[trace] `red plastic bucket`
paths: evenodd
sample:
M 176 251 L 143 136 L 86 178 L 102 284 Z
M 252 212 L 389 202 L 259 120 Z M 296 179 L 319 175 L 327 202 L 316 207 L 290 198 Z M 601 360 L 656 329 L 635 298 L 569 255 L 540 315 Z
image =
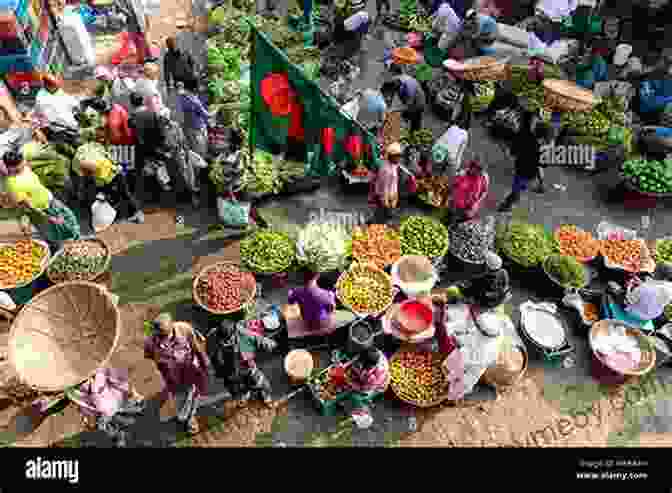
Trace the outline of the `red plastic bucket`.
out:
M 431 327 L 433 320 L 433 311 L 431 307 L 419 301 L 414 300 L 410 300 L 402 303 L 399 310 L 398 320 L 406 332 L 419 333 L 423 332 Z

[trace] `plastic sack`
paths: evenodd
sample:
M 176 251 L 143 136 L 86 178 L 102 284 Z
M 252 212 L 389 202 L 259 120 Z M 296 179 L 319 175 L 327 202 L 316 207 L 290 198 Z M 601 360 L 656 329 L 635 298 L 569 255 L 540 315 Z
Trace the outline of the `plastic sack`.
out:
M 672 283 L 665 282 L 649 281 L 632 290 L 627 297 L 630 302 L 626 308 L 627 313 L 634 315 L 643 320 L 652 320 L 657 318 L 662 315 L 666 306 L 672 302 Z
M 96 201 L 92 204 L 91 209 L 92 224 L 95 232 L 98 233 L 103 231 L 113 224 L 117 216 L 117 210 L 108 202 L 103 194 L 98 194 L 96 197 Z
M 249 215 L 251 204 L 246 204 L 235 201 L 228 200 L 222 197 L 218 197 L 217 202 L 218 217 L 224 225 L 237 227 L 249 225 Z

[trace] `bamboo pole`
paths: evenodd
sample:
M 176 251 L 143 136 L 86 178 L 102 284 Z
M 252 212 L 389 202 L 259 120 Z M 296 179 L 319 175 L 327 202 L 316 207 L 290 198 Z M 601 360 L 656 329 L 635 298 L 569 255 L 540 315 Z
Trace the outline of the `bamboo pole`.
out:
M 250 156 L 254 156 L 256 145 L 256 134 L 255 111 L 258 87 L 256 87 L 256 82 L 252 76 L 254 72 L 254 68 L 256 63 L 256 37 L 256 29 L 250 21 L 251 31 L 250 29 L 251 47 L 251 75 L 250 80 L 251 88 L 249 128 L 248 130 L 249 136 L 249 140 Z

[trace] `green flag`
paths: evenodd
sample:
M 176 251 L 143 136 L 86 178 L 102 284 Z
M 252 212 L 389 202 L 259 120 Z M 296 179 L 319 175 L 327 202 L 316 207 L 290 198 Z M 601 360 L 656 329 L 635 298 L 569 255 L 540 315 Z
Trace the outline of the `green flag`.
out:
M 250 146 L 276 154 L 285 153 L 288 143 L 301 146 L 305 149 L 306 173 L 313 176 L 329 176 L 336 172 L 334 164 L 349 158 L 344 146 L 347 137 L 358 134 L 369 147 L 365 164 L 373 168 L 378 167 L 380 153 L 372 135 L 340 111 L 333 99 L 323 93 L 319 87 L 304 74 L 303 69 L 290 63 L 284 53 L 279 49 L 261 32 L 252 25 L 252 58 L 250 82 L 251 92 Z M 322 141 L 323 130 L 329 128 L 334 129 L 335 143 L 331 155 L 327 153 Z

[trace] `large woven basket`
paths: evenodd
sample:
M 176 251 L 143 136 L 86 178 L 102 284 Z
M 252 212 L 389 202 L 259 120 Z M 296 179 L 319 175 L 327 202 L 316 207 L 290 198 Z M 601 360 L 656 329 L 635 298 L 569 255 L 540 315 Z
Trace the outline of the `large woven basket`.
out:
M 225 315 L 238 312 L 247 306 L 255 299 L 257 291 L 256 281 L 253 274 L 241 271 L 239 266 L 230 262 L 220 262 L 203 268 L 194 279 L 193 284 L 193 298 L 197 305 L 208 312 L 217 315 Z M 207 283 L 207 275 L 214 272 L 238 272 L 245 276 L 249 276 L 253 282 L 251 289 L 241 293 L 241 303 L 238 307 L 224 311 L 215 310 L 207 304 L 204 284 Z
M 505 80 L 510 77 L 509 70 L 507 69 L 508 65 L 506 61 L 499 60 L 493 57 L 483 56 L 464 61 L 464 69 L 461 73 L 464 79 L 472 81 L 494 81 Z
M 28 386 L 42 392 L 57 392 L 78 384 L 90 377 L 98 368 L 106 365 L 118 344 L 121 326 L 121 315 L 110 292 L 98 284 L 87 282 L 67 282 L 50 287 L 36 296 L 18 312 L 13 321 L 10 332 L 8 358 L 19 379 Z
M 641 359 L 638 366 L 635 368 L 624 372 L 618 371 L 608 366 L 603 359 L 594 348 L 594 340 L 597 336 L 608 333 L 610 324 L 615 323 L 622 325 L 627 325 L 623 322 L 606 319 L 596 322 L 592 325 L 589 336 L 589 341 L 591 349 L 595 358 L 606 367 L 615 372 L 627 376 L 642 376 L 648 373 L 655 367 L 656 357 L 656 351 L 654 346 L 644 334 L 640 330 L 626 326 L 626 334 L 637 338 L 641 351 Z
M 543 81 L 544 93 L 544 102 L 545 108 L 549 111 L 560 111 L 577 112 L 590 111 L 600 100 L 590 91 L 582 88 L 570 81 L 558 79 L 547 79 Z
M 336 296 L 346 308 L 356 315 L 362 318 L 368 316 L 378 317 L 385 313 L 393 303 L 395 293 L 392 279 L 386 272 L 370 264 L 361 264 L 353 263 L 349 270 L 343 272 L 338 278 L 336 285 Z M 377 274 L 386 279 L 389 302 L 383 309 L 378 312 L 360 312 L 354 309 L 345 299 L 343 292 L 343 284 L 348 276 L 354 275 L 353 269 L 359 269 L 359 267 Z
M 432 401 L 428 402 L 422 402 L 402 396 L 404 395 L 399 390 L 395 381 L 391 378 L 390 386 L 397 397 L 402 401 L 416 407 L 425 408 L 434 407 L 448 400 L 449 392 L 449 386 L 447 383 L 445 392 Z M 403 347 L 394 354 L 390 361 L 390 365 L 400 358 L 402 353 L 406 351 L 412 351 L 411 346 L 401 346 Z M 437 358 L 441 356 L 436 353 Z M 443 376 L 443 371 L 439 373 Z
M 29 285 L 37 279 L 42 276 L 47 268 L 50 262 L 50 250 L 48 244 L 40 240 L 31 239 L 31 241 L 39 245 L 43 248 L 45 252 L 45 256 L 42 260 L 39 272 L 30 279 L 30 280 L 13 285 L 3 285 L 0 281 L 0 289 L 15 289 L 24 287 Z M 16 242 L 0 242 L 0 248 L 7 246 L 12 246 L 16 244 Z
M 112 255 L 110 247 L 108 246 L 106 242 L 99 238 L 90 238 L 92 239 L 69 240 L 64 242 L 63 246 L 52 258 L 46 271 L 47 276 L 52 283 L 56 284 L 64 282 L 81 281 L 95 282 L 108 271 L 111 263 Z M 87 274 L 74 273 L 65 280 L 57 279 L 52 273 L 50 268 L 56 260 L 65 254 L 65 250 L 70 246 L 86 243 L 92 243 L 97 244 L 102 247 L 105 252 L 105 261 L 103 267 L 99 272 Z

